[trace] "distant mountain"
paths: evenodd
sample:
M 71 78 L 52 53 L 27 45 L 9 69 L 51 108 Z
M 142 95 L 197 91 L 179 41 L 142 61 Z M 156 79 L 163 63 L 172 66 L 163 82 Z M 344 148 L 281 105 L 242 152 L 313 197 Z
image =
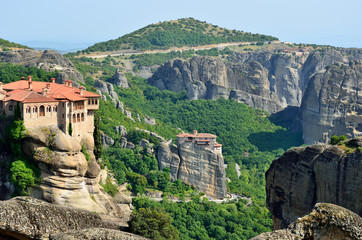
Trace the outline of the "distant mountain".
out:
M 0 38 L 0 47 L 3 51 L 4 50 L 8 48 L 16 48 L 31 49 L 27 46 L 23 45 L 17 43 L 11 42 L 7 40 Z
M 48 50 L 50 49 L 58 52 L 62 54 L 68 53 L 69 52 L 73 52 L 85 49 L 86 48 L 95 43 L 93 42 L 57 42 L 53 41 L 37 40 L 33 40 L 31 41 L 27 41 L 22 43 L 37 50 Z
M 178 20 L 161 22 L 156 24 L 152 24 L 126 35 L 113 40 L 97 43 L 81 52 L 112 51 L 124 49 L 142 50 L 159 49 L 167 49 L 172 47 L 195 46 L 221 43 L 232 42 L 270 41 L 279 39 L 274 37 L 260 34 L 254 34 L 241 31 L 227 29 L 191 18 L 183 18 Z

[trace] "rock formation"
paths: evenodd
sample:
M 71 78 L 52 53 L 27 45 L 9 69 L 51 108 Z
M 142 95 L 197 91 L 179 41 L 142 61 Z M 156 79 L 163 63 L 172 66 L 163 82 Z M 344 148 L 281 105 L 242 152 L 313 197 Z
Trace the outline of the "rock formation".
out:
M 83 77 L 81 73 L 77 71 L 75 67 L 71 61 L 67 59 L 57 52 L 52 50 L 39 51 L 24 49 L 25 50 L 9 51 L 4 51 L 0 52 L 0 62 L 9 62 L 13 64 L 20 65 L 27 67 L 36 67 L 44 70 L 49 72 L 53 72 L 57 69 L 59 72 L 55 81 L 62 84 L 66 80 L 72 80 L 78 82 L 83 82 Z
M 139 236 L 115 230 L 121 228 L 117 223 L 103 220 L 98 214 L 88 211 L 58 205 L 50 204 L 40 200 L 29 197 L 18 197 L 5 201 L 0 201 L 0 238 L 2 239 L 145 239 Z M 84 236 L 84 238 L 79 238 L 79 236 Z M 103 234 L 101 238 L 99 234 Z M 122 235 L 126 238 L 121 238 Z
M 315 74 L 309 83 L 303 98 L 302 110 L 303 118 L 303 136 L 305 144 L 312 144 L 318 142 L 326 142 L 334 135 L 345 135 L 350 138 L 353 137 L 362 136 L 362 72 L 362 60 L 350 61 L 349 64 L 342 64 L 330 66 L 324 71 Z
M 362 153 L 360 152 L 362 145 L 362 139 L 353 139 L 342 146 L 321 144 L 305 147 L 300 147 L 289 150 L 283 155 L 272 163 L 265 175 L 266 179 L 267 206 L 273 216 L 274 230 L 287 227 L 291 222 L 311 211 L 314 205 L 318 202 L 322 202 L 333 203 L 346 208 L 362 216 L 362 203 L 361 199 L 362 193 Z
M 123 72 L 119 69 L 118 68 L 115 74 L 111 80 L 110 81 L 111 83 L 116 85 L 118 87 L 125 88 L 129 88 L 129 86 L 128 81 Z
M 220 199 L 224 198 L 227 192 L 226 185 L 226 177 L 224 165 L 224 161 L 222 155 L 204 147 L 193 144 L 189 144 L 182 142 L 178 142 L 177 146 L 164 142 L 158 146 L 157 158 L 159 163 L 159 168 L 162 169 L 166 167 L 170 169 L 171 180 L 179 179 L 184 183 L 195 186 L 199 190 L 209 196 Z
M 289 225 L 288 229 L 282 230 L 278 230 L 271 233 L 263 233 L 251 239 L 252 240 L 271 240 L 275 239 L 300 240 L 305 240 L 312 239 L 317 240 L 321 239 L 336 240 L 357 240 L 362 238 L 362 218 L 356 214 L 342 207 L 333 204 L 323 203 L 317 203 L 314 207 L 312 212 Z
M 35 162 L 40 167 L 42 181 L 38 187 L 32 189 L 31 196 L 56 204 L 69 206 L 84 209 L 102 214 L 118 217 L 122 217 L 122 212 L 121 207 L 130 207 L 126 206 L 120 206 L 113 198 L 106 194 L 99 184 L 99 177 L 100 169 L 93 154 L 94 144 L 93 136 L 89 134 L 84 133 L 76 137 L 72 137 L 63 133 L 62 131 L 55 127 L 39 127 L 27 129 L 27 136 L 23 145 L 23 150 L 28 156 L 32 156 Z M 82 145 L 86 148 L 89 156 L 88 161 L 82 151 Z
M 327 49 L 319 51 L 281 52 L 260 51 L 241 53 L 235 53 L 228 57 L 228 61 L 213 57 L 204 57 L 196 56 L 189 60 L 178 59 L 169 61 L 159 68 L 149 80 L 150 84 L 162 90 L 166 89 L 177 92 L 185 90 L 189 100 L 200 99 L 233 98 L 254 108 L 260 108 L 271 113 L 277 112 L 288 107 L 298 107 L 302 105 L 305 143 L 326 142 L 333 134 L 346 134 L 352 137 L 361 135 L 360 117 L 358 95 L 360 72 L 360 61 L 355 61 L 362 58 L 361 49 Z M 333 95 L 328 95 L 326 89 L 332 90 Z M 337 92 L 341 87 L 341 95 Z M 333 78 L 330 82 L 329 77 Z M 318 90 L 325 89 L 320 92 Z

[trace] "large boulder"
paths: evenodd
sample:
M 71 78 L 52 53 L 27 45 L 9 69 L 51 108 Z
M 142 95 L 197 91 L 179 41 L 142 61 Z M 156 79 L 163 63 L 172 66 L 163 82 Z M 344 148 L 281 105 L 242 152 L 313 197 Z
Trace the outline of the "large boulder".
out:
M 74 230 L 78 231 L 82 229 L 101 227 L 101 228 L 114 229 L 120 228 L 117 224 L 105 221 L 97 214 L 89 211 L 76 209 L 58 205 L 50 204 L 40 200 L 28 197 L 17 197 L 10 200 L 4 201 L 0 201 L 0 238 L 4 239 L 8 237 L 14 237 L 17 239 L 41 239 L 49 237 L 56 234 Z
M 354 139 L 347 143 L 347 147 L 343 147 L 323 144 L 295 148 L 287 151 L 279 158 L 274 161 L 265 175 L 266 179 L 266 190 L 267 196 L 266 203 L 273 216 L 274 229 L 279 229 L 287 227 L 291 222 L 311 211 L 314 205 L 318 202 L 324 202 L 336 204 L 346 208 L 362 216 L 362 204 L 361 200 L 362 190 L 362 153 L 358 151 L 362 146 L 360 145 L 361 140 Z
M 251 239 L 252 240 L 275 240 L 279 239 L 296 240 L 305 240 L 309 239 L 320 240 L 326 239 L 331 240 L 357 240 L 362 238 L 362 218 L 356 214 L 342 207 L 333 204 L 323 203 L 317 203 L 314 207 L 311 213 L 290 224 L 287 229 L 275 231 L 271 233 L 264 233 Z

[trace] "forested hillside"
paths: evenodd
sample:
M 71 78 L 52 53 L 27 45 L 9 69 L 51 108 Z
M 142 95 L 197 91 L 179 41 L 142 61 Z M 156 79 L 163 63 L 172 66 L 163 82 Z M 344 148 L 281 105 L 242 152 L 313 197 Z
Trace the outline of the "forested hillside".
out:
M 125 49 L 142 50 L 159 49 L 167 49 L 173 47 L 194 46 L 232 42 L 250 42 L 255 41 L 260 42 L 278 40 L 277 38 L 270 36 L 259 34 L 255 34 L 234 30 L 230 30 L 191 18 L 184 18 L 179 20 L 162 22 L 155 24 L 151 24 L 145 27 L 131 33 L 118 38 L 114 40 L 98 43 L 81 52 L 110 51 Z

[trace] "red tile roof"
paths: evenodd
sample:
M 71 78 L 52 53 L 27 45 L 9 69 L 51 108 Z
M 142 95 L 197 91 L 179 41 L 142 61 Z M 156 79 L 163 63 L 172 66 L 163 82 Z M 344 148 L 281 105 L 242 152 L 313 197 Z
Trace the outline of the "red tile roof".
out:
M 3 89 L 7 91 L 7 97 L 3 100 L 6 101 L 13 100 L 23 102 L 53 102 L 61 100 L 79 101 L 84 100 L 91 97 L 100 97 L 100 95 L 84 90 L 83 91 L 83 95 L 80 95 L 80 88 L 67 86 L 63 84 L 48 82 L 31 81 L 31 89 L 29 89 L 29 80 L 21 80 L 3 85 Z M 49 87 L 49 93 L 45 96 L 41 94 L 46 87 Z
M 218 136 L 208 133 L 198 133 L 194 134 L 184 133 L 180 133 L 182 134 L 178 134 L 177 137 L 185 137 L 200 138 L 215 138 Z M 199 139 L 198 141 L 200 141 Z

